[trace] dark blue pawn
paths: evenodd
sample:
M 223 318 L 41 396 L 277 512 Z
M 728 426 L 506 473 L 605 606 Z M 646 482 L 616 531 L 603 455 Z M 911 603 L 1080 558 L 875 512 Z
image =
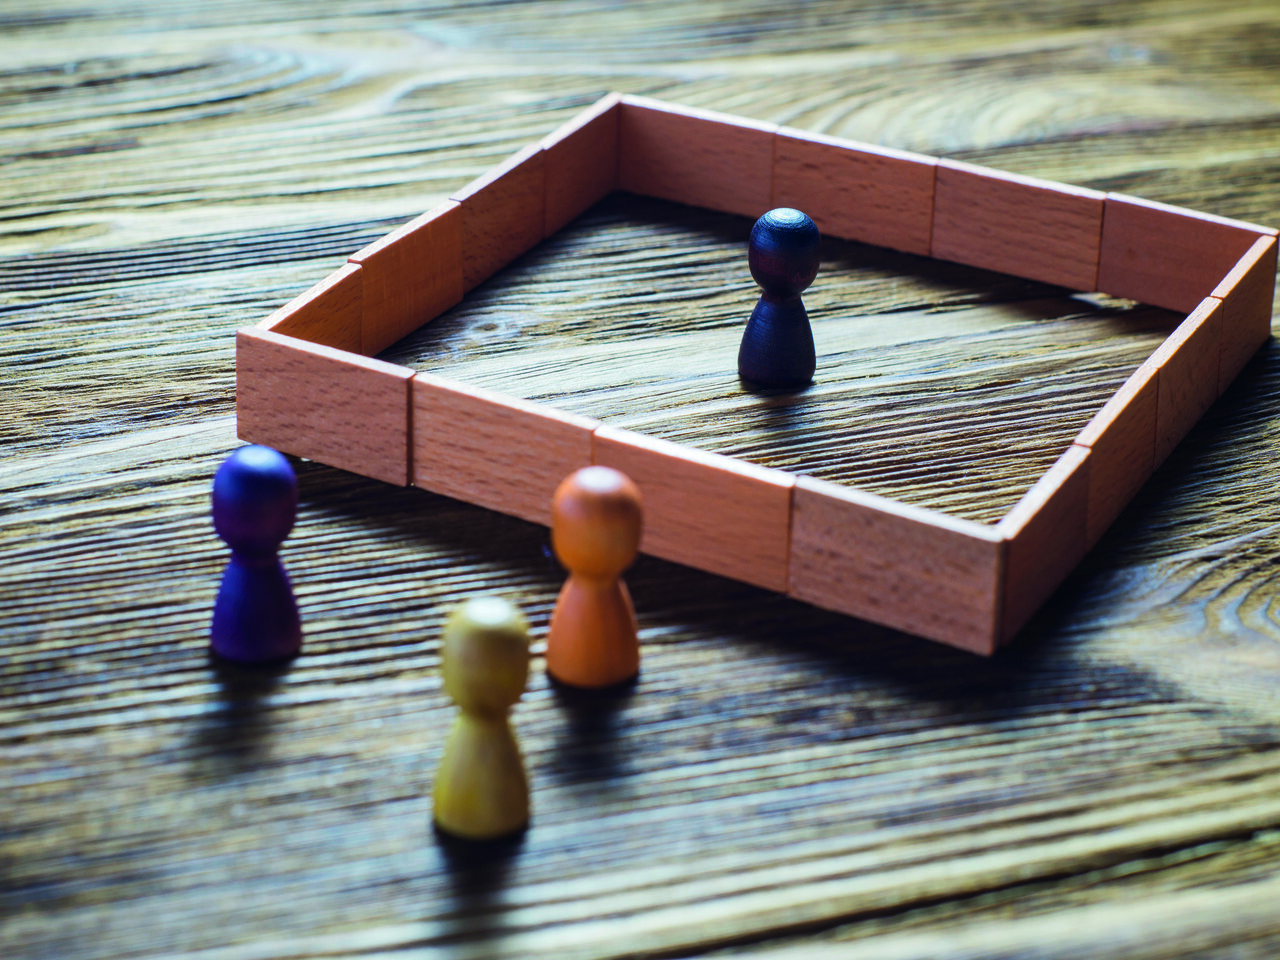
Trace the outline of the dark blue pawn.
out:
M 286 457 L 271 448 L 253 445 L 238 449 L 224 461 L 215 474 L 212 495 L 212 513 L 215 530 L 232 551 L 216 600 L 211 630 L 211 647 L 218 656 L 241 663 L 263 663 L 292 657 L 301 649 L 301 624 L 290 581 L 276 553 L 294 525 L 298 500 L 297 478 Z
M 805 386 L 812 381 L 816 364 L 814 343 L 808 317 L 800 295 L 815 279 L 820 263 L 820 235 L 813 221 L 802 212 L 789 208 L 777 208 L 763 215 L 754 225 L 749 242 L 749 264 L 752 275 L 763 291 L 744 332 L 738 358 L 739 377 L 751 385 L 768 388 L 789 388 Z

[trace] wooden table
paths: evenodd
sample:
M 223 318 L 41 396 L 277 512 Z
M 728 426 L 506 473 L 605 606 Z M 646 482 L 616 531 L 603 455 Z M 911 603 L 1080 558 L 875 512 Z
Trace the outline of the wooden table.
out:
M 284 551 L 306 622 L 305 653 L 278 676 L 218 671 L 206 657 L 208 619 L 225 552 L 208 523 L 209 478 L 235 439 L 233 335 L 340 265 L 347 256 L 614 88 L 1273 224 L 1280 223 L 1280 10 L 1273 1 L 1011 4 L 712 3 L 447 5 L 413 14 L 388 1 L 304 6 L 270 0 L 86 5 L 50 0 L 0 4 L 0 348 L 6 361 L 0 418 L 0 956 L 15 957 L 695 956 L 718 950 L 804 957 L 1276 956 L 1280 951 L 1280 611 L 1277 599 L 1280 353 L 1266 346 L 1011 648 L 988 661 L 647 557 L 631 571 L 645 658 L 639 686 L 615 697 L 572 697 L 546 683 L 540 642 L 561 577 L 541 528 L 458 502 L 300 462 L 301 520 Z M 809 303 L 818 331 L 871 331 L 787 445 L 753 453 L 989 521 L 1008 506 L 1176 319 L 1170 314 L 848 243 L 831 243 Z M 459 366 L 511 388 L 711 446 L 734 446 L 732 423 L 716 417 L 714 355 L 654 367 L 628 346 L 656 331 L 735 331 L 755 299 L 742 254 L 747 220 L 615 197 L 478 289 L 453 313 L 385 354 L 402 362 Z M 439 626 L 453 603 L 486 591 L 517 599 L 538 629 L 532 685 L 514 714 L 533 782 L 535 822 L 521 844 L 483 851 L 446 844 L 431 831 L 430 784 L 452 710 L 439 685 Z M 572 350 L 584 341 L 616 346 L 618 362 L 581 366 Z M 976 360 L 988 403 L 963 404 Z

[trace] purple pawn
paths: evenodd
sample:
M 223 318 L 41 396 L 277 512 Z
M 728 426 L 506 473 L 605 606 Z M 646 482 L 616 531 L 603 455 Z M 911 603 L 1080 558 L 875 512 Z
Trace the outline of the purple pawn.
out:
M 232 551 L 216 600 L 211 630 L 212 651 L 225 659 L 242 663 L 263 663 L 293 657 L 300 649 L 302 636 L 300 620 L 290 581 L 277 552 L 295 523 L 298 493 L 296 476 L 286 457 L 273 449 L 253 444 L 236 450 L 221 464 L 214 477 L 212 493 L 212 514 L 215 530 Z
M 748 251 L 749 266 L 753 277 L 763 290 L 744 331 L 738 358 L 739 377 L 751 385 L 767 388 L 795 388 L 805 386 L 812 381 L 816 366 L 815 347 L 808 317 L 800 295 L 815 279 L 820 264 L 821 248 L 819 231 L 813 221 L 801 211 L 790 208 L 777 208 L 766 213 L 756 222 L 751 233 Z

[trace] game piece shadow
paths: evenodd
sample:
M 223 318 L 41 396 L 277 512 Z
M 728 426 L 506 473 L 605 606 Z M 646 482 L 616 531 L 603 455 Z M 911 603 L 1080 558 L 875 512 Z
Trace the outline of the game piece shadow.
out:
M 197 758 L 197 772 L 208 778 L 218 779 L 252 768 L 269 734 L 271 725 L 264 704 L 293 664 L 293 658 L 256 665 L 241 665 L 225 659 L 210 651 L 207 659 L 217 686 L 215 707 L 205 714 L 193 739 Z
M 448 907 L 433 918 L 441 925 L 440 939 L 446 943 L 483 944 L 494 949 L 494 955 L 501 955 L 499 948 L 505 936 L 501 893 L 507 886 L 510 873 L 525 844 L 526 830 L 504 838 L 485 841 L 463 840 L 434 827 L 435 839 L 450 883 L 445 899 Z

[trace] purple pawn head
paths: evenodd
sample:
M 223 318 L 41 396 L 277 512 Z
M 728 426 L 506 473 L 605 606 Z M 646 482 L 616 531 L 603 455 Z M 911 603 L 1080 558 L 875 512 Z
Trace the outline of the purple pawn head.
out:
M 752 276 L 769 297 L 781 299 L 797 296 L 813 282 L 820 266 L 821 250 L 820 234 L 812 219 L 802 212 L 792 208 L 777 208 L 766 213 L 757 220 L 751 232 L 748 249 L 748 263 Z
M 233 551 L 248 556 L 269 556 L 277 551 L 295 524 L 298 500 L 298 488 L 296 476 L 288 460 L 276 450 L 261 445 L 249 445 L 236 450 L 219 467 L 214 477 L 212 495 L 212 517 L 216 532 Z

